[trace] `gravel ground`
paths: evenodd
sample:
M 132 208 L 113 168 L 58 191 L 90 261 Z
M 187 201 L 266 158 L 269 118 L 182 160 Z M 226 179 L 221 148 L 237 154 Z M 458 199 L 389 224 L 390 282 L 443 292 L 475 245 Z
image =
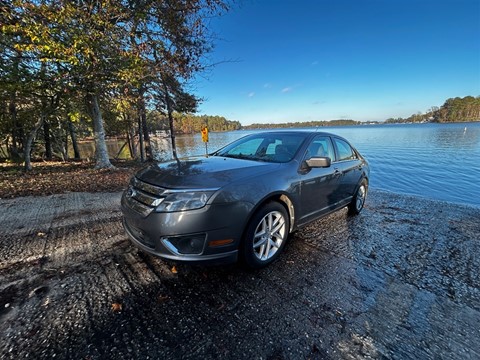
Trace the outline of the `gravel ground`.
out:
M 216 267 L 193 267 L 165 262 L 141 252 L 132 246 L 122 230 L 119 208 L 120 193 L 79 193 L 0 200 L 0 359 L 51 358 L 93 359 L 176 359 L 227 359 L 480 359 L 480 209 L 371 190 L 365 209 L 358 217 L 348 217 L 344 209 L 294 233 L 279 261 L 260 271 L 247 271 L 238 266 Z

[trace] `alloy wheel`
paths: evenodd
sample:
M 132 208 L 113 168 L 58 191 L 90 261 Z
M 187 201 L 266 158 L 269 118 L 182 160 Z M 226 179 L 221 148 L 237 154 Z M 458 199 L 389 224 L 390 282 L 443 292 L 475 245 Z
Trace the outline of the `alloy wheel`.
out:
M 269 260 L 278 251 L 286 237 L 286 232 L 287 232 L 285 219 L 282 213 L 278 211 L 273 211 L 266 214 L 257 226 L 254 233 L 253 246 L 253 251 L 255 255 L 259 260 L 264 261 Z
M 365 185 L 362 184 L 358 190 L 356 198 L 356 203 L 355 205 L 358 212 L 363 208 L 365 202 L 366 196 L 366 190 Z

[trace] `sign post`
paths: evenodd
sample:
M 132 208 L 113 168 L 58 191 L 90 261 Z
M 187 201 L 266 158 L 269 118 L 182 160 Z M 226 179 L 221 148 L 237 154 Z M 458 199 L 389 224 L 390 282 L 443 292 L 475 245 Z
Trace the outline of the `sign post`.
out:
M 209 140 L 208 139 L 208 130 L 207 126 L 204 126 L 201 131 L 202 139 L 202 140 L 205 144 L 205 148 L 206 156 L 208 156 L 208 147 L 207 145 Z

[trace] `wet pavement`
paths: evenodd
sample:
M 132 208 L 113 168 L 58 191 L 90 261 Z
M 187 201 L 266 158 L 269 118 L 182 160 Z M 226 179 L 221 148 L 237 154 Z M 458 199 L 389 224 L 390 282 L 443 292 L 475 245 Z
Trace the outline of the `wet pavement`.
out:
M 480 209 L 371 190 L 365 210 L 358 217 L 348 217 L 344 210 L 313 223 L 292 235 L 284 253 L 276 263 L 261 271 L 248 271 L 234 265 L 225 267 L 195 267 L 168 263 L 140 252 L 130 244 L 121 227 L 118 193 L 90 194 L 84 193 L 0 200 L 0 359 L 44 358 L 103 359 L 107 358 L 266 359 L 480 359 Z

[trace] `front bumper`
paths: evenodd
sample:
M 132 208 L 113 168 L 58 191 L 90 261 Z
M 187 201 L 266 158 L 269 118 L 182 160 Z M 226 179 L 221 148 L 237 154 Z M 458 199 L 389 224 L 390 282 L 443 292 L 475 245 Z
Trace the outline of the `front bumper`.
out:
M 183 262 L 209 264 L 222 264 L 236 262 L 238 257 L 238 249 L 246 222 L 250 206 L 240 202 L 226 204 L 208 205 L 200 209 L 169 213 L 160 213 L 152 212 L 146 216 L 140 214 L 124 195 L 122 199 L 123 225 L 134 245 L 147 252 L 165 259 Z

